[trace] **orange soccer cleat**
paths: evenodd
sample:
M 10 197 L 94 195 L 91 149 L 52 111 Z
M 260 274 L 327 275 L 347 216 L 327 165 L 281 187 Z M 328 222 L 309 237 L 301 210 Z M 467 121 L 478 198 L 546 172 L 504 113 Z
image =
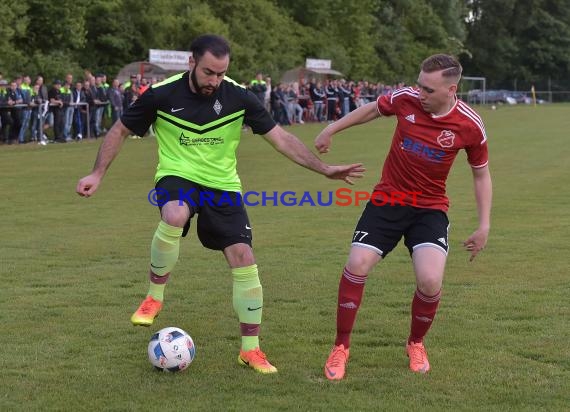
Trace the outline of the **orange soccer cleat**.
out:
M 344 347 L 344 345 L 340 344 L 342 345 L 334 346 L 326 362 L 324 370 L 325 372 L 325 376 L 330 380 L 342 380 L 345 374 L 346 366 L 349 356 L 349 349 Z
M 266 355 L 258 347 L 252 350 L 246 351 L 240 350 L 240 353 L 238 357 L 238 363 L 243 366 L 248 366 L 258 372 L 265 374 L 276 373 L 277 369 L 266 359 Z
M 411 342 L 406 345 L 406 351 L 409 358 L 409 367 L 413 372 L 422 373 L 427 373 L 430 369 L 430 365 L 428 359 L 426 350 L 422 342 Z
M 158 315 L 162 307 L 162 302 L 154 299 L 151 296 L 147 296 L 143 301 L 135 313 L 131 316 L 131 322 L 136 326 L 150 326 Z

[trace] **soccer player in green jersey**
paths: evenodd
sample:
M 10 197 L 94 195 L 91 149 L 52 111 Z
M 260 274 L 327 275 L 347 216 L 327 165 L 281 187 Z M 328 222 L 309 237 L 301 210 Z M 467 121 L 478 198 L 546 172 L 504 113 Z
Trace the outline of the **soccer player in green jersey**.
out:
M 259 332 L 262 315 L 263 295 L 252 247 L 252 232 L 246 211 L 240 199 L 241 183 L 236 170 L 236 150 L 240 141 L 243 122 L 256 134 L 261 134 L 279 152 L 298 164 L 332 179 L 340 179 L 351 184 L 351 178 L 360 178 L 364 170 L 361 164 L 341 165 L 329 165 L 324 163 L 293 135 L 276 124 L 254 94 L 225 76 L 230 62 L 230 46 L 224 38 L 214 35 L 203 35 L 192 41 L 189 71 L 174 76 L 152 86 L 136 100 L 113 126 L 103 141 L 91 174 L 79 180 L 76 190 L 80 196 L 88 197 L 94 194 L 113 159 L 117 156 L 126 137 L 131 134 L 142 135 L 152 126 L 158 142 L 159 160 L 155 180 L 161 218 L 151 243 L 150 282 L 148 294 L 131 318 L 133 325 L 150 326 L 162 308 L 164 290 L 170 274 L 178 260 L 180 238 L 187 234 L 192 218 L 196 215 L 198 236 L 204 247 L 222 251 L 230 267 L 233 278 L 233 306 L 239 318 L 242 340 L 238 362 L 262 373 L 273 373 L 277 371 L 259 348 Z

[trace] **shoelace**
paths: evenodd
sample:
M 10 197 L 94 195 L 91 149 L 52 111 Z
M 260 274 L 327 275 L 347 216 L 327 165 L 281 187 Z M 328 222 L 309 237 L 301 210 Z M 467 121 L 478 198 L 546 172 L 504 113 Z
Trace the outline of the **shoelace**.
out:
M 426 356 L 426 352 L 424 347 L 419 345 L 413 345 L 412 343 L 411 347 L 413 348 L 411 351 L 411 356 L 413 361 L 419 363 L 423 363 Z
M 144 314 L 147 314 L 151 312 L 153 307 L 153 303 L 150 301 L 148 301 L 143 304 L 141 308 L 141 312 Z
M 339 348 L 338 348 L 334 350 L 334 351 L 331 358 L 332 358 L 330 365 L 334 367 L 336 367 L 340 366 L 344 364 L 346 360 L 346 356 L 344 351 Z
M 253 351 L 253 357 L 257 360 L 263 363 L 267 363 L 266 356 L 259 348 L 258 348 Z

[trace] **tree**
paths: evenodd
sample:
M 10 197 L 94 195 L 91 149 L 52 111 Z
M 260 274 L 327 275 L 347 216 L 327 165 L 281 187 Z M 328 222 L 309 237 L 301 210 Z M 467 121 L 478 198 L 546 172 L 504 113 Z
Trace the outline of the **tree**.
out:
M 441 6 L 434 8 L 428 0 L 381 0 L 378 12 L 377 40 L 375 45 L 378 58 L 376 71 L 378 78 L 390 82 L 403 81 L 410 84 L 415 82 L 418 72 L 420 63 L 429 55 L 440 52 L 458 54 L 463 48 L 461 40 L 449 35 L 444 25 L 443 21 L 451 11 L 446 11 L 442 17 L 436 13 L 436 9 L 442 12 Z M 460 36 L 460 31 L 454 34 Z M 459 13 L 459 8 L 454 12 Z
M 471 20 L 469 20 L 467 46 L 474 57 L 463 61 L 465 68 L 473 73 L 482 73 L 487 77 L 491 87 L 512 87 L 518 81 L 527 84 L 550 77 L 570 87 L 568 79 L 570 71 L 570 4 L 566 0 L 474 0 L 469 3 Z
M 333 68 L 354 79 L 369 78 L 374 70 L 376 57 L 374 47 L 374 28 L 377 24 L 375 12 L 378 6 L 378 0 L 362 0 L 350 2 L 342 0 L 330 0 L 325 4 L 317 0 L 280 0 L 276 3 L 289 13 L 293 19 L 303 26 L 302 30 L 307 33 L 303 49 L 305 56 L 332 60 Z
M 229 37 L 232 47 L 232 62 L 230 68 L 230 75 L 239 81 L 249 82 L 258 70 L 277 78 L 284 71 L 299 65 L 304 61 L 303 44 L 307 42 L 310 34 L 298 23 L 271 2 L 266 0 L 213 0 L 209 2 L 213 11 L 218 18 L 229 23 Z
M 22 54 L 18 62 L 19 67 L 16 72 L 34 73 L 42 73 L 46 79 L 50 79 L 72 70 L 79 70 L 77 63 L 77 55 L 83 50 L 85 43 L 85 21 L 86 7 L 85 2 L 74 0 L 61 0 L 56 3 L 36 0 L 24 0 L 17 3 L 17 9 L 26 9 L 26 16 L 20 21 L 27 26 L 24 32 L 19 32 L 13 39 L 13 47 Z
M 127 63 L 148 59 L 149 48 L 187 50 L 192 39 L 202 33 L 216 33 L 227 37 L 232 47 L 232 61 L 229 74 L 239 82 L 248 82 L 258 70 L 277 78 L 286 70 L 303 65 L 307 57 L 331 59 L 335 68 L 353 80 L 414 83 L 420 62 L 429 55 L 440 51 L 459 56 L 467 75 L 481 75 L 487 77 L 490 87 L 515 87 L 552 79 L 553 87 L 569 89 L 570 79 L 570 2 L 566 0 L 346 0 L 195 0 L 148 0 L 143 3 L 136 0 L 60 0 L 56 2 L 41 0 L 3 0 L 0 4 L 0 69 L 8 79 L 19 73 L 35 74 L 41 71 L 48 80 L 70 72 L 81 78 L 84 68 L 114 74 Z
M 0 3 L 0 71 L 5 75 L 11 72 L 15 72 L 21 69 L 22 65 L 26 64 L 24 50 L 14 46 L 16 38 L 25 36 L 28 29 L 28 18 L 26 17 L 27 5 L 16 0 L 6 0 Z

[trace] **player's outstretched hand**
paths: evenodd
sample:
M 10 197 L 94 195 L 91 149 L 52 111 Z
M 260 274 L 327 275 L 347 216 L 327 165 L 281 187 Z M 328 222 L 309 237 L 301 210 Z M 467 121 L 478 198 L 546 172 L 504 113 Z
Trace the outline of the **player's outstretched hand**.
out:
M 325 129 L 319 134 L 315 140 L 315 147 L 318 151 L 321 154 L 330 152 L 329 151 L 329 149 L 332 142 L 332 136 L 324 130 L 327 130 Z
M 101 177 L 95 174 L 91 174 L 86 176 L 79 180 L 76 189 L 77 194 L 83 197 L 89 197 L 94 194 L 98 187 L 101 181 Z
M 467 240 L 463 242 L 463 245 L 467 251 L 471 252 L 470 261 L 473 261 L 479 252 L 483 250 L 487 242 L 489 230 L 477 229 Z
M 329 165 L 325 174 L 325 176 L 331 179 L 336 179 L 343 180 L 350 185 L 354 184 L 351 178 L 360 178 L 364 175 L 365 169 L 362 163 L 355 163 L 357 164 L 345 165 Z

